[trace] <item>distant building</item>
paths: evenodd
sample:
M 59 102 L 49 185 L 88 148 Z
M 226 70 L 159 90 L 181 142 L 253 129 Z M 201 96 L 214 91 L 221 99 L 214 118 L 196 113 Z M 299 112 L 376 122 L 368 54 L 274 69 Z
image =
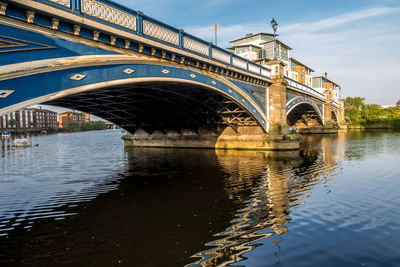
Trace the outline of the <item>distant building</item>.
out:
M 42 129 L 54 127 L 58 127 L 57 118 L 57 113 L 49 110 L 37 108 L 27 108 L 23 109 L 1 116 L 0 117 L 0 128 L 7 129 Z M 10 120 L 12 119 L 16 120 L 17 124 L 15 125 L 10 125 Z
M 320 77 L 313 77 L 313 84 L 312 88 L 313 88 L 323 94 L 325 93 L 329 93 L 334 99 L 338 100 L 340 96 L 339 92 L 341 88 L 340 87 L 340 86 L 327 78 L 328 77 L 322 76 L 318 76 Z
M 285 72 L 286 76 L 290 78 L 306 85 L 312 88 L 313 86 L 313 79 L 312 74 L 314 70 L 295 59 L 291 57 L 289 60 L 290 60 L 289 69 Z
M 72 111 L 67 111 L 69 112 L 60 113 L 59 116 L 59 128 L 64 128 L 68 127 L 69 122 L 75 122 L 81 125 L 89 121 L 90 121 L 90 115 L 86 113 L 80 113 Z
M 274 53 L 274 35 L 269 33 L 258 33 L 256 34 L 248 34 L 244 37 L 231 41 L 232 46 L 227 49 L 233 53 L 248 60 L 268 67 L 267 63 L 275 57 L 286 64 L 284 71 L 285 76 L 300 83 L 307 85 L 308 87 L 313 88 L 322 93 L 328 90 L 336 100 L 339 98 L 339 94 L 340 86 L 324 77 L 313 77 L 312 74 L 315 71 L 310 67 L 302 63 L 298 60 L 290 56 L 291 47 L 277 39 Z
M 90 120 L 90 114 L 88 113 L 83 112 L 80 114 L 83 114 L 85 119 L 84 120 L 85 123 L 90 122 L 91 118 Z
M 273 34 L 265 33 L 259 33 L 255 34 L 248 34 L 244 37 L 231 41 L 232 47 L 229 47 L 228 50 L 237 55 L 250 60 L 251 61 L 256 61 L 260 59 L 266 58 L 268 57 L 264 48 L 263 43 L 270 41 L 274 39 Z
M 398 105 L 382 105 L 382 108 L 388 108 L 395 107 Z

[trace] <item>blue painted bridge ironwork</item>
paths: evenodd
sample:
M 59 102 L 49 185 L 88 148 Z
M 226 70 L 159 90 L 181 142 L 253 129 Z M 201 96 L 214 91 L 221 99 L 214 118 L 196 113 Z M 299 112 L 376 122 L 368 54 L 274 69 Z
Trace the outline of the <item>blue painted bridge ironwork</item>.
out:
M 191 129 L 197 131 L 206 128 L 216 129 L 227 125 L 232 127 L 260 125 L 266 133 L 269 127 L 269 115 L 268 88 L 271 83 L 271 69 L 249 61 L 183 31 L 165 24 L 143 14 L 108 0 L 0 0 L 0 116 L 34 104 L 50 104 L 84 111 L 111 121 L 132 132 L 139 128 L 147 130 Z M 322 119 L 325 96 L 314 90 L 293 80 L 287 79 L 288 113 L 300 104 L 308 104 Z

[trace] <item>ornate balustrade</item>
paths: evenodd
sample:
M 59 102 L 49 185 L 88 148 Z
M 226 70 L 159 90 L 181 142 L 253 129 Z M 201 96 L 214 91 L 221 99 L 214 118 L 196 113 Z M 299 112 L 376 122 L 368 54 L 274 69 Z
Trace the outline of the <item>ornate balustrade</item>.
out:
M 334 107 L 339 108 L 340 107 L 339 103 L 335 100 L 332 100 L 332 104 Z
M 241 69 L 247 72 L 266 78 L 270 78 L 270 69 L 237 56 L 230 52 L 211 43 L 205 41 L 192 35 L 188 34 L 183 31 L 165 24 L 152 18 L 147 16 L 140 12 L 128 8 L 108 0 L 46 0 L 50 2 L 58 4 L 71 9 L 76 14 L 80 14 L 84 17 L 93 18 L 97 19 L 135 33 L 140 36 L 192 53 L 195 53 L 200 56 L 220 62 L 228 66 Z
M 70 8 L 71 6 L 71 1 L 69 0 L 48 0 L 48 1 L 64 6 Z
M 300 91 L 304 93 L 305 92 L 310 95 L 320 99 L 321 100 L 325 100 L 325 96 L 316 90 L 305 85 L 289 78 L 287 77 L 284 78 L 287 80 L 289 86 L 296 90 Z

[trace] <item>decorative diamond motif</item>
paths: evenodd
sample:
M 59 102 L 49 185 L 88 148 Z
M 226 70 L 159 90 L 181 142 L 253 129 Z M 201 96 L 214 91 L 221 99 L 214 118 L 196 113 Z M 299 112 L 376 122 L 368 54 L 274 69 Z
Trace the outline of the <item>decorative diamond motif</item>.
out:
M 192 78 L 196 78 L 196 75 L 195 74 L 191 74 L 190 77 Z
M 165 74 L 171 73 L 170 72 L 170 71 L 166 69 L 163 69 L 161 72 Z
M 72 80 L 80 81 L 86 77 L 86 75 L 80 74 L 76 74 L 71 77 L 69 78 Z
M 229 91 L 228 89 L 229 93 L 233 93 L 233 92 L 230 88 Z
M 134 73 L 135 71 L 135 70 L 128 68 L 123 71 L 123 72 L 129 75 L 130 74 Z
M 245 103 L 245 99 L 242 99 L 242 102 Z
M 0 98 L 6 98 L 14 92 L 14 90 L 0 90 Z
M 256 113 L 256 111 L 257 110 L 253 109 L 253 113 Z
M 210 82 L 214 85 L 216 85 L 216 82 L 214 81 Z

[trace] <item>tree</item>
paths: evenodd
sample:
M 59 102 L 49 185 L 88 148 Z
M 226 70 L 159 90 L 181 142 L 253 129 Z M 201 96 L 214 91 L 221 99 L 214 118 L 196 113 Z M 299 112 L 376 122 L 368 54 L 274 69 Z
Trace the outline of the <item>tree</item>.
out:
M 19 125 L 18 124 L 17 120 L 16 120 L 12 118 L 8 121 L 8 122 L 11 128 L 12 127 Z
M 400 100 L 398 100 L 396 104 L 396 106 L 400 106 Z
M 73 132 L 78 132 L 80 129 L 80 124 L 77 122 L 75 122 L 69 121 L 67 126 L 67 130 Z
M 365 104 L 364 103 L 365 98 L 357 97 L 347 97 L 344 102 L 345 102 L 346 109 L 347 108 L 356 108 L 360 110 Z
M 384 110 L 380 105 L 374 104 L 366 104 L 361 112 L 361 114 L 362 118 L 367 122 L 372 122 L 377 121 L 380 119 L 387 118 L 387 115 Z
M 346 115 L 351 121 L 354 125 L 359 125 L 359 124 L 364 122 L 363 116 L 361 115 L 363 110 L 365 106 L 364 101 L 366 99 L 359 97 L 347 97 L 344 101 L 345 103 Z
M 95 121 L 94 123 L 93 121 L 94 129 L 95 130 L 102 130 L 106 129 L 106 125 L 104 121 Z

